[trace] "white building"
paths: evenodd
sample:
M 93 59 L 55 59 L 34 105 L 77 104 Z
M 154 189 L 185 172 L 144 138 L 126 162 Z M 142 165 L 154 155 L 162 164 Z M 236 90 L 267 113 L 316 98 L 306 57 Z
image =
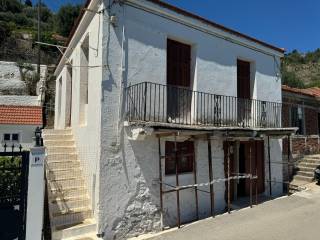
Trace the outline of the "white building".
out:
M 12 151 L 12 145 L 17 152 L 21 145 L 22 150 L 27 150 L 34 145 L 34 141 L 35 131 L 37 127 L 42 128 L 42 108 L 39 103 L 37 96 L 16 96 L 13 95 L 9 96 L 0 96 L 0 151 Z
M 48 171 L 52 173 L 48 178 L 51 223 L 54 238 L 59 239 L 75 234 L 66 226 L 87 221 L 87 229 L 82 228 L 82 232 L 94 232 L 104 239 L 119 239 L 153 231 L 160 231 L 162 227 L 174 226 L 223 212 L 237 206 L 237 200 L 248 198 L 253 191 L 261 196 L 270 194 L 270 185 L 274 196 L 280 196 L 283 191 L 282 165 L 273 163 L 282 161 L 282 137 L 293 133 L 294 129 L 281 129 L 281 96 L 280 59 L 283 55 L 283 50 L 159 1 L 151 0 L 102 1 L 92 0 L 87 2 L 86 8 L 91 10 L 84 11 L 69 40 L 68 46 L 55 71 L 56 77 L 55 130 L 45 132 L 45 142 L 48 149 Z M 68 179 L 56 169 L 76 172 Z M 72 187 L 81 186 L 82 193 L 77 194 Z M 216 182 L 210 185 L 193 185 L 193 184 Z M 249 178 L 256 175 L 258 180 Z M 237 179 L 243 175 L 246 179 Z M 230 181 L 230 177 L 238 178 Z

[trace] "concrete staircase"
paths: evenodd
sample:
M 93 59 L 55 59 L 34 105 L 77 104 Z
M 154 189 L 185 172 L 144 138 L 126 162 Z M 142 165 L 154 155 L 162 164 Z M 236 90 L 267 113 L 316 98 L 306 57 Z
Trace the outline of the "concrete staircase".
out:
M 43 130 L 43 134 L 44 144 L 46 148 L 47 155 L 46 162 L 46 174 L 48 194 L 49 208 L 50 222 L 52 234 L 52 240 L 69 239 L 80 239 L 88 235 L 95 236 L 96 228 L 96 224 L 94 220 L 89 197 L 79 160 L 76 152 L 76 148 L 71 129 L 67 129 L 65 130 Z M 87 238 L 91 240 L 96 238 Z
M 316 167 L 320 165 L 320 155 L 307 155 L 302 159 L 296 167 L 295 170 L 294 180 L 302 181 L 307 182 L 312 182 L 314 179 L 314 171 L 316 168 Z

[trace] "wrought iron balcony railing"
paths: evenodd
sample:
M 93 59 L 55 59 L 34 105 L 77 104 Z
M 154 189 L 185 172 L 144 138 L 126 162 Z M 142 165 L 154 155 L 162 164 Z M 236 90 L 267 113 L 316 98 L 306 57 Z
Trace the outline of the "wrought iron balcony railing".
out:
M 251 99 L 243 99 L 231 96 L 218 95 L 196 91 L 180 87 L 168 85 L 164 85 L 148 82 L 145 82 L 133 85 L 126 88 L 126 117 L 129 122 L 154 122 L 189 125 L 227 127 L 260 128 L 281 128 L 281 103 L 264 101 Z

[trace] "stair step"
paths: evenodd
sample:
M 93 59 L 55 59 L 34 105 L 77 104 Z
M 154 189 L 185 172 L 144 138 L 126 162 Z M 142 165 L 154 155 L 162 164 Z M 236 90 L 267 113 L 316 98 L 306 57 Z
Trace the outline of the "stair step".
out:
M 58 141 L 65 140 L 73 140 L 73 135 L 71 134 L 45 134 L 44 136 L 43 134 L 43 139 L 46 140 L 60 140 Z
M 306 159 L 320 159 L 320 154 L 316 154 L 312 155 L 307 155 L 303 158 Z
M 297 171 L 301 171 L 305 172 L 314 173 L 315 168 L 302 166 L 299 166 L 294 169 Z
M 320 163 L 320 158 L 318 157 L 312 157 L 308 156 L 310 157 L 305 157 L 299 162 L 303 162 L 316 163 Z
M 60 147 L 67 146 L 74 146 L 75 144 L 73 140 L 48 140 L 44 139 L 44 145 L 47 147 L 57 147 L 62 146 Z
M 75 177 L 75 178 L 64 179 L 60 180 L 48 180 L 48 182 L 50 185 L 51 186 L 55 186 L 57 188 L 62 188 L 62 189 L 67 187 L 71 187 L 84 186 L 85 184 L 84 179 Z
M 301 163 L 300 163 L 296 166 L 299 167 L 304 167 L 316 169 L 317 165 L 318 166 L 320 165 L 312 163 L 307 163 L 303 162 Z
M 82 176 L 82 172 L 80 169 L 76 168 L 69 168 L 71 169 L 52 170 L 54 171 L 47 170 L 46 175 L 47 179 L 50 180 L 61 180 L 73 178 L 78 177 L 76 178 L 81 178 Z
M 69 161 L 53 161 L 47 162 L 46 166 L 49 171 L 55 171 L 57 169 L 61 170 L 65 169 L 72 169 L 70 168 L 76 169 L 80 169 L 80 161 L 76 160 L 71 160 Z
M 84 208 L 89 206 L 90 204 L 90 202 L 88 198 L 84 197 L 82 198 L 71 198 L 67 199 L 51 200 L 50 203 L 50 208 L 52 212 L 52 213 L 63 212 L 67 212 L 69 208 L 70 209 L 79 208 Z
M 50 183 L 48 183 L 48 197 L 50 200 L 53 199 L 62 198 L 60 199 L 71 198 L 86 195 L 87 195 L 87 192 L 85 186 L 70 187 L 58 188 L 55 186 L 50 185 Z
M 293 178 L 293 179 L 301 181 L 310 182 L 314 181 L 313 180 L 313 177 L 303 176 L 299 175 L 295 175 Z
M 75 146 L 46 146 L 46 148 L 48 155 L 52 154 L 63 153 L 75 153 L 76 151 L 76 150 Z
M 92 218 L 92 210 L 86 207 L 84 208 L 77 208 L 69 209 L 69 211 L 65 212 L 57 212 L 52 214 L 50 223 L 52 224 L 50 225 L 56 228 L 57 228 L 68 225 L 74 225 L 83 223 L 85 219 Z
M 96 236 L 96 224 L 94 219 L 87 219 L 82 223 L 75 226 L 65 225 L 60 226 L 55 229 L 57 230 L 52 232 L 52 240 L 69 239 L 69 240 L 74 239 L 72 240 L 78 239 L 75 237 L 84 237 L 88 235 Z M 94 238 L 92 239 L 96 239 L 98 238 Z
M 54 161 L 60 161 L 73 160 L 77 160 L 77 154 L 75 153 L 52 153 L 46 156 L 48 157 L 46 158 L 47 162 Z
M 42 133 L 44 136 L 54 134 L 72 134 L 72 130 L 70 129 L 44 129 L 43 128 Z
M 297 170 L 296 175 L 301 176 L 312 177 L 313 178 L 314 177 L 314 173 L 312 172 L 298 171 Z

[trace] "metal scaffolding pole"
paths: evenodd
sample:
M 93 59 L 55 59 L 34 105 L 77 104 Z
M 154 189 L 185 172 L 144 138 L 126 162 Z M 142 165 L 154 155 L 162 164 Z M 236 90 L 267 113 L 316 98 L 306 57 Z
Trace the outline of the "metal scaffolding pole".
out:
M 162 230 L 164 229 L 163 226 L 163 194 L 162 177 L 162 163 L 161 158 L 162 160 L 161 153 L 161 143 L 159 135 L 158 138 L 158 143 L 159 159 L 159 178 L 160 194 L 160 208 L 161 222 L 161 226 Z
M 207 135 L 208 147 L 208 159 L 209 177 L 209 182 L 211 183 L 213 179 L 212 164 L 212 159 L 211 142 L 210 137 L 211 136 Z M 211 216 L 214 217 L 214 193 L 213 184 L 210 184 L 210 202 Z
M 195 192 L 195 196 L 196 210 L 196 219 L 199 220 L 199 214 L 198 199 L 198 188 L 196 185 L 194 188 Z M 197 184 L 197 172 L 196 163 L 195 156 L 193 153 L 193 170 L 194 180 L 194 184 Z
M 252 209 L 252 149 L 251 142 L 250 140 L 249 151 L 249 162 L 250 178 L 250 206 Z
M 227 145 L 227 179 L 228 177 L 227 182 L 228 194 L 227 198 L 229 199 L 227 199 L 228 207 L 227 205 L 229 215 L 230 213 L 230 209 L 231 211 L 230 204 L 231 206 L 230 199 L 230 146 L 229 146 L 230 144 L 228 140 Z
M 176 133 L 174 136 L 174 147 L 175 163 L 176 172 L 175 170 L 176 183 L 176 186 L 179 186 L 179 174 L 178 172 L 179 168 L 177 152 L 177 148 Z M 177 211 L 177 225 L 179 229 L 181 224 L 180 213 L 180 195 L 179 188 L 176 189 L 176 193 Z
M 271 183 L 272 179 L 271 166 L 270 148 L 270 136 L 268 136 L 268 157 L 269 173 L 269 193 L 271 197 L 272 195 L 272 181 Z

